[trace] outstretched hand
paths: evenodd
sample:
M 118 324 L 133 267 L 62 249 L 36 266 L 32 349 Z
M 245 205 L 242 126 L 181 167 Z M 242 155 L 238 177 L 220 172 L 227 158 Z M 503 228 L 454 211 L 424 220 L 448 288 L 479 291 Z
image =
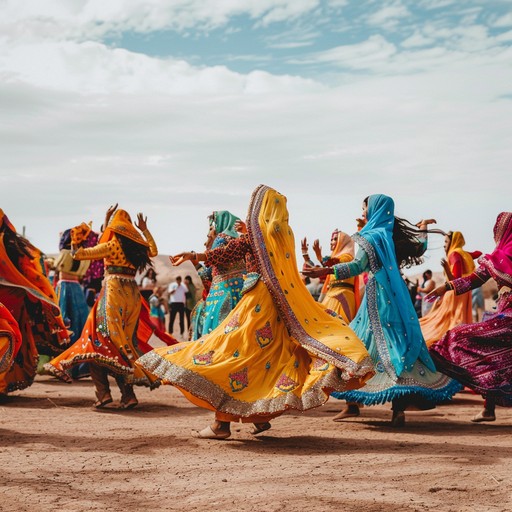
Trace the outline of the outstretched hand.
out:
M 424 229 L 430 224 L 435 224 L 438 222 L 434 219 L 423 219 L 417 223 L 416 226 L 417 227 L 420 229 Z
M 301 249 L 303 254 L 304 254 L 308 252 L 308 246 L 307 239 L 305 236 L 301 241 Z
M 169 260 L 170 260 L 172 265 L 174 266 L 178 266 L 185 262 L 186 261 L 192 261 L 193 259 L 193 254 L 190 252 L 183 252 L 173 256 L 169 256 Z
M 247 227 L 246 223 L 240 220 L 238 220 L 234 223 L 234 227 L 235 231 L 241 234 L 246 234 L 247 232 Z
M 442 296 L 446 293 L 447 289 L 445 284 L 444 284 L 437 287 L 425 296 L 423 300 L 427 302 L 433 302 L 438 299 L 442 298 Z
M 108 226 L 110 219 L 118 207 L 118 203 L 114 204 L 116 205 L 111 205 L 107 210 L 104 223 L 103 226 L 104 231 Z
M 137 228 L 141 231 L 145 231 L 147 228 L 147 217 L 143 217 L 145 216 L 141 213 L 138 213 L 137 216 L 137 220 L 136 224 Z
M 301 273 L 306 277 L 313 278 L 320 278 L 328 275 L 329 274 L 333 273 L 333 269 L 326 267 L 322 267 L 318 266 L 314 267 L 308 266 L 304 266 Z

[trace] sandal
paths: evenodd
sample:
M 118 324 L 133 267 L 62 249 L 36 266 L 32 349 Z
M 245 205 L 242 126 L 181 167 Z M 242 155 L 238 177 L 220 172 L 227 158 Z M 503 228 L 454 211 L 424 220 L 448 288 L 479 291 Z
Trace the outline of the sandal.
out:
M 216 432 L 210 427 L 212 426 L 208 426 L 200 431 L 195 431 L 194 437 L 202 439 L 219 439 L 221 440 L 229 438 L 231 435 L 231 431 L 224 431 Z
M 253 429 L 249 432 L 253 435 L 257 435 L 261 433 L 270 429 L 271 428 L 271 424 L 270 422 L 266 422 L 264 423 L 255 423 Z
M 491 422 L 496 420 L 496 417 L 494 413 L 484 409 L 471 419 L 471 422 L 477 423 L 482 422 Z
M 136 398 L 132 398 L 125 402 L 120 402 L 120 404 L 119 408 L 122 409 L 127 410 L 135 408 L 138 404 L 138 400 Z
M 93 407 L 97 409 L 102 408 L 108 404 L 112 403 L 114 401 L 109 393 L 108 395 L 104 395 L 101 399 L 99 397 L 97 401 L 93 403 Z

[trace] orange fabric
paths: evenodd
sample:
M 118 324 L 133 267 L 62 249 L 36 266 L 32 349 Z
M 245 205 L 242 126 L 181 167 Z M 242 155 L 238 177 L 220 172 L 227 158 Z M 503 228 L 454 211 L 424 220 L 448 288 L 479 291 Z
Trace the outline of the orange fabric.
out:
M 454 291 L 448 291 L 431 309 L 426 316 L 420 318 L 420 326 L 428 348 L 433 344 L 441 339 L 449 330 L 458 325 L 472 323 L 473 321 L 472 308 L 472 293 L 468 292 L 461 295 L 456 295 Z M 461 248 L 466 244 L 464 238 L 461 232 L 453 232 L 451 244 L 447 253 L 452 273 L 455 260 L 454 256 L 457 254 L 462 261 L 463 267 L 462 271 L 464 276 L 472 273 L 475 267 L 472 256 Z
M 22 343 L 22 336 L 17 322 L 7 308 L 0 302 L 0 374 L 8 370 Z
M 78 226 L 71 228 L 71 243 L 74 245 L 78 245 L 87 239 L 91 231 L 91 225 L 83 222 Z
M 33 302 L 40 301 L 45 312 L 46 319 L 52 330 L 57 332 L 61 344 L 68 341 L 68 333 L 58 307 L 58 303 L 55 291 L 50 282 L 44 273 L 43 260 L 42 254 L 38 249 L 31 259 L 23 255 L 19 260 L 19 269 L 12 263 L 7 254 L 4 243 L 4 233 L 0 233 L 0 275 L 2 279 L 1 285 L 23 288 L 29 295 L 30 300 Z
M 337 233 L 337 238 L 336 245 L 329 258 L 333 262 L 332 264 L 351 262 L 354 259 L 355 253 L 354 243 L 349 234 L 336 230 L 333 234 Z M 328 275 L 323 285 L 321 293 L 326 294 L 329 288 L 330 281 L 334 279 L 334 275 Z M 346 281 L 353 283 L 353 277 L 351 281 Z
M 145 246 L 149 246 L 148 242 L 146 241 L 136 229 L 132 222 L 129 214 L 125 210 L 119 209 L 114 214 L 109 224 L 105 229 L 100 238 L 99 243 L 103 243 L 112 239 L 113 233 L 116 233 L 125 236 L 133 241 Z
M 451 238 L 451 242 L 447 254 L 449 260 L 451 254 L 456 253 L 460 256 L 463 262 L 463 276 L 471 274 L 475 268 L 473 257 L 466 251 L 462 248 L 465 244 L 465 240 L 461 232 L 454 231 Z

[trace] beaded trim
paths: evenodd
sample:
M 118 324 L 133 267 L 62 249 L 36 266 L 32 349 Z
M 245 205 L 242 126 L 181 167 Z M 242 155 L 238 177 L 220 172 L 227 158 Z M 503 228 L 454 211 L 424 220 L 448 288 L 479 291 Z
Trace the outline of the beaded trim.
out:
M 0 373 L 5 372 L 10 366 L 14 349 L 14 337 L 8 332 L 1 332 L 2 336 L 4 336 L 9 339 L 9 344 L 7 349 L 4 355 L 0 360 Z
M 110 274 L 119 274 L 129 276 L 135 276 L 136 274 L 136 269 L 128 268 L 130 267 L 118 266 L 110 265 L 105 268 L 106 272 Z
M 346 356 L 331 349 L 308 334 L 297 319 L 285 296 L 277 278 L 267 251 L 264 237 L 258 222 L 259 215 L 265 195 L 271 188 L 261 184 L 254 191 L 251 198 L 247 219 L 248 236 L 253 252 L 257 258 L 262 278 L 273 300 L 291 335 L 311 353 L 324 359 L 342 370 L 342 378 L 347 380 L 354 376 L 363 376 L 373 371 L 373 363 L 369 355 L 358 364 Z
M 374 336 L 379 357 L 388 376 L 393 380 L 397 379 L 396 371 L 392 363 L 387 344 L 382 327 L 377 306 L 377 283 L 375 277 L 370 277 L 366 285 L 367 301 L 367 306 L 371 328 Z
M 78 354 L 71 359 L 59 362 L 62 370 L 50 363 L 44 364 L 44 369 L 54 376 L 68 383 L 74 382 L 69 375 L 65 371 L 79 364 L 87 362 L 97 364 L 106 368 L 114 373 L 125 377 L 126 383 L 139 385 L 150 386 L 150 382 L 147 377 L 139 378 L 134 378 L 134 372 L 133 368 L 119 364 L 116 360 L 94 352 L 90 353 Z
M 374 248 L 368 240 L 358 233 L 355 233 L 352 237 L 355 243 L 362 247 L 365 252 L 367 253 L 369 261 L 369 266 L 371 271 L 375 274 L 382 266 L 382 265 L 378 257 Z
M 316 384 L 299 397 L 293 393 L 285 392 L 280 396 L 273 398 L 259 399 L 253 402 L 249 402 L 235 399 L 220 387 L 198 373 L 176 365 L 170 362 L 153 350 L 141 357 L 136 364 L 145 371 L 158 378 L 161 383 L 174 385 L 189 392 L 198 398 L 207 402 L 219 412 L 243 417 L 247 417 L 258 414 L 273 414 L 289 409 L 304 411 L 324 404 L 328 400 L 330 391 L 342 391 L 346 390 L 346 384 L 339 376 L 339 372 L 335 368 L 319 379 Z
M 333 267 L 335 282 L 351 277 L 350 272 L 350 268 L 348 264 L 346 263 L 341 263 L 333 266 Z M 330 285 L 333 286 L 333 284 Z
M 215 275 L 212 281 L 212 285 L 218 284 L 230 279 L 239 278 L 242 284 L 244 277 L 244 273 L 245 265 L 240 269 L 236 269 L 220 274 Z

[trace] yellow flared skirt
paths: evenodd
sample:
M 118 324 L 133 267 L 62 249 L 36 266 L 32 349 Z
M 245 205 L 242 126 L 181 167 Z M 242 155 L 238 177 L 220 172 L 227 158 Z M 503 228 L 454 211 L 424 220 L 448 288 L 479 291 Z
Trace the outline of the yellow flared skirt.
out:
M 333 391 L 360 388 L 373 373 L 365 347 L 348 326 L 344 327 L 343 337 L 333 337 L 330 349 L 349 354 L 351 361 L 350 370 L 357 366 L 356 374 L 337 368 L 325 360 L 311 354 L 295 339 L 290 335 L 274 304 L 272 297 L 263 282 L 259 281 L 254 287 L 244 295 L 240 303 L 214 331 L 196 341 L 157 349 L 141 357 L 134 365 L 145 371 L 151 380 L 178 387 L 193 404 L 248 421 L 254 421 L 258 417 L 267 419 L 277 415 L 290 408 L 302 411 L 322 405 Z M 328 323 L 335 319 L 322 309 L 316 321 Z

